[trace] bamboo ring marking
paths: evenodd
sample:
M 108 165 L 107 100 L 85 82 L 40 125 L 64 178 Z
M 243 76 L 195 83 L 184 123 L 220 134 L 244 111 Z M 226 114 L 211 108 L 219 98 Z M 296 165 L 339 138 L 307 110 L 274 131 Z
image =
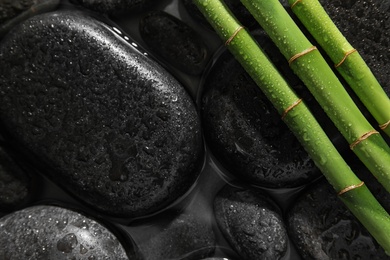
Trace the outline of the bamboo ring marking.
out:
M 285 110 L 282 115 L 281 119 L 284 120 L 284 119 L 288 113 L 290 111 L 295 107 L 301 103 L 302 101 L 302 99 L 299 99 L 296 101 L 291 105 L 287 108 Z
M 224 45 L 226 46 L 230 44 L 230 43 L 239 32 L 243 29 L 245 28 L 243 26 L 239 26 L 233 33 L 226 41 Z
M 340 62 L 334 65 L 335 67 L 336 68 L 340 66 L 341 66 L 348 56 L 355 52 L 357 52 L 357 51 L 356 49 L 352 49 L 348 51 L 344 54 L 344 56 Z
M 385 123 L 381 125 L 379 125 L 380 129 L 385 130 L 390 124 L 390 120 Z
M 349 186 L 345 188 L 340 191 L 339 191 L 337 195 L 340 196 L 345 193 L 352 190 L 363 186 L 365 183 L 362 181 L 361 183 L 354 185 Z
M 355 141 L 354 142 L 350 144 L 350 149 L 353 150 L 355 146 L 359 144 L 361 142 L 366 139 L 370 136 L 374 134 L 379 134 L 379 132 L 375 130 L 372 130 L 364 134 Z
M 311 46 L 311 47 L 297 54 L 296 54 L 290 58 L 288 62 L 289 64 L 289 65 L 297 59 L 311 52 L 312 51 L 316 50 L 318 48 L 315 46 Z
M 303 0 L 296 0 L 291 6 L 290 8 L 292 8 L 297 4 Z

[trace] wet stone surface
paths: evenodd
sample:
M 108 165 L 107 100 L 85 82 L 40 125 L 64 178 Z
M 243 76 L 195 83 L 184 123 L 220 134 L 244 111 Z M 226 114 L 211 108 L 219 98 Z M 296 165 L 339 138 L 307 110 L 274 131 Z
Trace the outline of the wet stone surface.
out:
M 84 7 L 100 13 L 113 15 L 124 14 L 130 12 L 134 12 L 139 11 L 151 5 L 151 3 L 158 3 L 158 0 L 97 0 L 99 1 L 93 0 L 71 0 L 71 2 L 80 4 Z
M 193 215 L 184 213 L 174 219 L 165 225 L 160 233 L 155 236 L 151 237 L 146 242 L 139 244 L 139 248 L 145 260 L 177 259 L 196 260 L 212 255 L 215 249 L 215 236 L 210 225 L 203 223 Z
M 287 224 L 290 237 L 297 247 L 303 259 L 317 259 L 321 260 L 330 259 L 390 259 L 367 231 L 342 203 L 331 186 L 324 179 L 305 191 L 296 201 L 288 214 L 288 220 Z M 389 212 L 390 208 L 390 196 L 377 181 L 373 179 L 369 172 L 362 171 L 363 167 L 359 165 L 355 170 L 365 182 L 370 190 L 386 210 Z
M 26 203 L 30 200 L 32 195 L 31 184 L 31 179 L 28 173 L 18 165 L 18 164 L 8 153 L 0 143 L 0 211 L 10 211 L 20 207 Z
M 64 11 L 35 16 L 13 31 L 0 43 L 0 55 L 2 62 L 0 66 L 0 117 L 9 136 L 17 140 L 45 165 L 42 170 L 54 181 L 83 201 L 108 214 L 132 217 L 151 213 L 166 206 L 185 193 L 193 184 L 199 173 L 203 158 L 203 152 L 199 121 L 193 101 L 181 85 L 161 67 L 118 38 L 102 24 L 82 13 Z
M 263 186 L 275 188 L 286 187 L 295 187 L 306 183 L 321 175 L 299 142 L 281 119 L 276 110 L 250 77 L 233 57 L 225 52 L 217 61 L 206 80 L 202 97 L 202 117 L 204 128 L 204 134 L 211 151 L 229 172 L 237 177 Z M 300 88 L 300 82 L 291 72 L 287 72 L 286 67 L 281 69 L 287 73 L 286 77 L 293 87 Z M 256 39 L 267 49 L 271 48 L 269 40 L 264 34 L 259 34 Z M 284 66 L 285 60 L 280 56 L 273 58 L 278 66 Z M 276 55 L 277 50 L 273 49 L 270 54 Z
M 125 250 L 117 238 L 107 229 L 96 221 L 71 210 L 53 206 L 34 206 L 5 216 L 0 219 L 0 259 L 83 259 L 87 260 L 102 259 L 113 260 L 138 259 L 130 247 L 127 244 L 127 249 L 131 258 L 128 257 Z
M 220 229 L 229 243 L 243 259 L 280 259 L 287 252 L 287 234 L 279 208 L 265 195 L 255 190 L 236 188 L 227 184 L 217 195 L 214 201 L 214 211 L 216 220 Z
M 154 11 L 144 15 L 140 21 L 139 28 L 140 33 L 143 39 L 152 52 L 160 56 L 170 64 L 174 66 L 178 69 L 190 74 L 198 75 L 203 71 L 209 58 L 208 50 L 200 35 L 188 25 L 175 17 L 165 12 L 159 11 Z

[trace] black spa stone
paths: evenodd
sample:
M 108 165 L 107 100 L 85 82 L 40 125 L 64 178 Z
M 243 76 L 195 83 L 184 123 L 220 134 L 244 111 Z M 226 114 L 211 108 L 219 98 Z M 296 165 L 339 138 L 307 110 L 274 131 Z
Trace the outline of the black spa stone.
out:
M 26 171 L 26 169 L 21 167 L 18 162 L 15 161 L 5 149 L 1 144 L 0 147 L 0 212 L 4 212 L 14 210 L 17 208 L 19 208 L 30 200 L 32 195 L 31 179 L 30 175 Z
M 211 225 L 202 221 L 202 218 L 197 218 L 194 214 L 188 213 L 183 213 L 168 223 L 162 224 L 162 229 L 157 235 L 150 234 L 150 237 L 146 238 L 144 242 L 138 244 L 140 252 L 141 252 L 145 260 L 177 259 L 196 260 L 212 255 L 214 253 L 216 240 Z
M 288 213 L 288 229 L 290 237 L 303 259 L 317 259 L 321 260 L 332 259 L 371 259 L 375 260 L 384 259 L 390 259 L 369 233 L 352 214 L 340 200 L 331 185 L 323 180 L 304 191 L 294 204 Z M 362 165 L 353 168 L 354 172 L 358 174 L 387 212 L 390 212 L 390 195 L 373 177 Z
M 101 13 L 110 15 L 125 14 L 131 12 L 136 12 L 144 9 L 148 7 L 153 3 L 158 3 L 158 0 L 71 0 L 71 2 L 77 3 L 88 9 Z
M 203 152 L 199 121 L 193 101 L 181 85 L 159 65 L 140 53 L 101 23 L 81 13 L 74 12 L 56 12 L 35 17 L 22 24 L 4 39 L 0 46 L 0 119 L 9 135 L 24 147 L 25 153 L 39 159 L 39 167 L 48 177 L 81 200 L 97 209 L 112 215 L 132 217 L 149 214 L 163 208 L 184 194 L 193 184 L 199 173 L 203 158 Z
M 115 235 L 105 227 L 96 221 L 74 211 L 63 208 L 52 206 L 34 206 L 7 215 L 0 219 L 0 259 L 80 259 L 91 260 L 95 259 L 120 260 L 130 259 L 126 253 L 126 249 L 134 257 L 132 259 L 137 259 L 130 244 L 125 249 Z
M 280 210 L 267 196 L 258 191 L 247 189 L 236 188 L 227 184 L 217 195 L 214 201 L 214 211 L 216 220 L 219 227 L 225 238 L 236 252 L 240 255 L 241 259 L 281 259 L 285 254 L 287 250 L 287 243 L 288 239 L 287 234 Z
M 154 12 L 149 12 L 142 17 L 139 24 L 139 30 L 142 38 L 151 51 L 161 57 L 170 64 L 178 69 L 190 74 L 196 75 L 201 73 L 205 67 L 209 57 L 208 49 L 206 45 L 199 34 L 189 26 L 177 18 L 163 11 L 152 11 Z
M 274 107 L 236 60 L 228 52 L 224 52 L 218 59 L 207 77 L 203 87 L 202 102 L 202 116 L 205 138 L 211 151 L 226 169 L 237 178 L 262 186 L 274 188 L 300 186 L 320 176 L 319 172 L 310 158 L 293 134 L 284 123 Z M 272 44 L 267 36 L 260 31 L 255 34 L 257 40 L 264 48 L 271 57 L 273 61 L 291 85 L 299 90 L 302 86 L 299 80 L 292 73 L 286 61 Z M 310 96 L 306 95 L 301 95 L 307 103 L 310 103 Z
M 22 21 L 34 15 L 44 12 L 48 11 L 53 10 L 59 5 L 60 0 L 2 0 L 0 3 L 0 38 L 13 27 Z

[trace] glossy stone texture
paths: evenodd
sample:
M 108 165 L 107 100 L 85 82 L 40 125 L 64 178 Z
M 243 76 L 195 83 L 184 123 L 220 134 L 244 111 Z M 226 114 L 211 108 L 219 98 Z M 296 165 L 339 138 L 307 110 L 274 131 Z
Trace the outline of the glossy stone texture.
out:
M 158 3 L 158 0 L 71 0 L 71 2 L 77 3 L 89 9 L 105 14 L 126 14 L 126 13 L 139 11 L 147 7 L 152 3 Z
M 214 211 L 216 220 L 220 229 L 224 236 L 232 247 L 242 257 L 239 259 L 280 259 L 286 254 L 288 237 L 279 208 L 265 195 L 258 191 L 246 189 L 237 188 L 227 185 L 217 194 L 214 203 Z
M 225 52 L 217 60 L 206 79 L 202 96 L 202 117 L 204 128 L 204 134 L 211 151 L 227 170 L 240 180 L 245 180 L 255 184 L 271 188 L 294 187 L 302 185 L 320 176 L 320 173 L 299 142 L 281 119 L 280 115 L 253 81 L 231 54 Z M 271 43 L 264 33 L 258 32 L 256 38 L 261 46 L 263 46 L 290 84 L 298 89 L 302 87 L 299 80 L 293 75 L 286 61 Z M 306 102 L 310 102 L 309 95 L 303 95 Z
M 58 0 L 2 0 L 0 3 L 0 38 L 13 27 L 22 21 L 34 15 L 51 10 L 54 10 L 58 5 L 60 1 Z
M 21 206 L 30 200 L 32 195 L 31 181 L 32 181 L 28 173 L 22 168 L 19 165 L 9 154 L 1 144 L 0 146 L 0 212 L 10 211 L 15 209 Z
M 124 248 L 112 232 L 94 220 L 78 213 L 67 209 L 51 206 L 35 206 L 7 215 L 0 219 L 0 259 L 86 259 L 84 260 L 103 259 L 122 260 L 129 259 Z M 130 245 L 127 249 L 130 255 L 135 257 L 130 259 L 137 259 L 135 255 L 131 253 L 132 249 Z
M 209 57 L 208 50 L 206 45 L 199 34 L 189 26 L 177 18 L 163 11 L 155 11 L 145 14 L 141 19 L 139 25 L 139 30 L 142 38 L 151 51 L 164 59 L 164 60 L 178 69 L 190 74 L 196 75 L 201 73 L 205 67 Z
M 148 238 L 143 243 L 139 244 L 139 248 L 145 260 L 177 259 L 196 260 L 212 255 L 215 249 L 215 237 L 211 225 L 208 223 L 202 223 L 202 218 L 197 218 L 191 214 L 184 213 L 163 226 L 161 232 Z
M 294 204 L 288 214 L 288 229 L 291 239 L 304 259 L 371 259 L 375 260 L 384 259 L 390 259 L 368 232 L 338 198 L 333 188 L 324 180 L 323 180 L 309 188 L 302 194 Z M 362 165 L 357 166 L 353 166 L 354 172 L 358 174 L 385 209 L 390 213 L 390 195 L 384 189 Z
M 44 174 L 75 196 L 97 209 L 113 215 L 133 217 L 149 214 L 166 206 L 181 196 L 191 187 L 198 175 L 203 162 L 203 152 L 199 121 L 193 101 L 181 85 L 159 65 L 139 52 L 101 23 L 82 13 L 64 11 L 35 16 L 14 30 L 0 43 L 0 117 L 9 135 L 43 163 L 39 165 Z

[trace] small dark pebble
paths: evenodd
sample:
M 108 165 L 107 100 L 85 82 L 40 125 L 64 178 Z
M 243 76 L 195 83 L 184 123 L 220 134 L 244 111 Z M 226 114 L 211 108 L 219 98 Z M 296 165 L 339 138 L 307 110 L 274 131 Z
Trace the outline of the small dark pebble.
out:
M 176 259 L 196 260 L 202 258 L 212 255 L 215 249 L 215 236 L 209 223 L 203 223 L 200 219 L 189 213 L 183 213 L 164 226 L 162 231 L 149 239 L 143 243 L 138 245 L 140 250 L 142 253 L 145 260 Z
M 279 259 L 284 256 L 287 250 L 287 243 L 288 241 L 287 232 L 284 225 L 280 210 L 270 199 L 263 194 L 257 191 L 249 189 L 241 189 L 226 185 L 217 195 L 214 202 L 214 211 L 217 223 L 221 231 L 232 247 L 244 259 Z
M 22 168 L 18 164 L 7 152 L 0 144 L 0 212 L 10 211 L 20 207 L 31 199 L 32 194 L 31 185 L 31 179 L 28 173 Z
M 158 0 L 97 0 L 99 1 L 93 0 L 71 0 L 71 2 L 80 4 L 86 8 L 100 13 L 112 15 L 118 15 L 125 14 L 131 12 L 138 12 L 148 7 L 153 3 L 158 3 Z
M 179 19 L 163 11 L 153 11 L 144 15 L 140 21 L 139 28 L 141 36 L 144 41 L 151 51 L 161 57 L 178 69 L 190 74 L 196 75 L 201 73 L 205 67 L 209 58 L 208 49 L 201 37 L 196 31 Z
M 54 10 L 59 4 L 60 0 L 2 0 L 0 3 L 0 38 L 13 27 L 22 21 L 34 15 L 52 10 Z
M 92 259 L 122 260 L 129 259 L 126 253 L 126 250 L 136 259 L 136 255 L 132 253 L 133 249 L 130 244 L 125 250 L 118 239 L 113 233 L 96 221 L 74 211 L 63 208 L 52 206 L 33 206 L 7 215 L 0 219 L 0 259 Z
M 166 206 L 184 194 L 193 184 L 202 167 L 203 151 L 199 119 L 192 99 L 180 84 L 158 64 L 141 54 L 119 38 L 104 25 L 82 13 L 74 12 L 55 12 L 33 17 L 7 35 L 0 44 L 0 117 L 8 134 L 30 152 L 43 163 L 38 165 L 52 180 L 83 201 L 108 214 L 120 216 L 137 217 L 152 213 Z
M 384 259 L 390 259 L 368 232 L 352 214 L 341 201 L 337 196 L 333 188 L 324 180 L 321 181 L 304 192 L 294 204 L 288 214 L 288 230 L 291 239 L 304 259 L 316 259 L 320 260 L 341 259 L 347 260 L 358 259 L 371 259 L 375 260 Z M 387 211 L 390 212 L 390 195 L 385 190 L 370 174 L 361 164 L 355 171 L 365 183 L 373 194 Z
M 231 54 L 226 52 L 219 57 L 206 79 L 202 96 L 202 116 L 205 138 L 212 152 L 222 164 L 227 169 L 237 177 L 264 186 L 274 188 L 300 186 L 320 176 L 320 173 L 299 142 L 281 119 L 275 108 Z M 255 36 L 260 45 L 264 46 L 268 54 L 272 56 L 275 63 L 291 85 L 297 88 L 301 87 L 300 82 L 288 67 L 287 63 L 265 34 L 260 32 Z

